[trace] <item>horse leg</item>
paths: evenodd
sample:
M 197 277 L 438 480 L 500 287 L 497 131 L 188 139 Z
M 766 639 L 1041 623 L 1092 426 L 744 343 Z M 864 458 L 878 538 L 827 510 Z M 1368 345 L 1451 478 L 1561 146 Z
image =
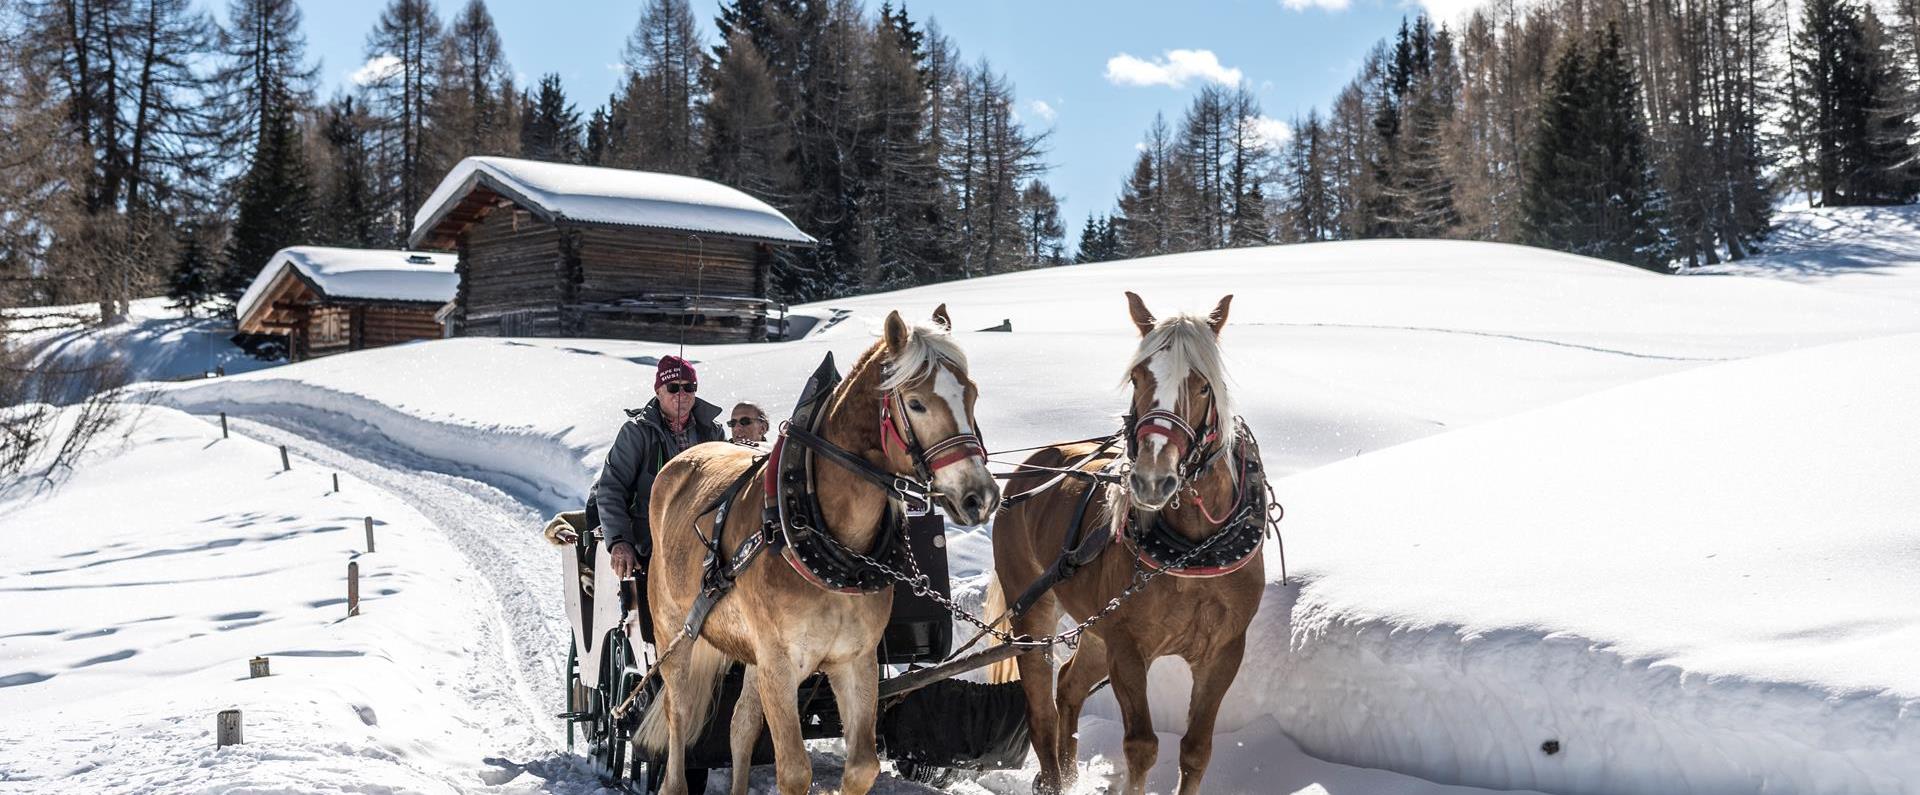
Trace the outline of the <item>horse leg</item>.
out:
M 846 761 L 843 769 L 842 792 L 846 795 L 866 795 L 873 785 L 879 770 L 875 736 L 876 724 L 878 677 L 878 662 L 874 654 L 857 655 L 851 660 L 835 664 L 827 670 L 843 725 L 846 750 Z
M 774 745 L 777 786 L 782 795 L 802 795 L 807 792 L 811 782 L 811 761 L 804 745 L 796 696 L 799 678 L 795 664 L 785 656 L 787 650 L 768 648 L 756 656 L 762 663 L 758 665 L 757 688 L 766 725 Z
M 1054 671 L 1049 656 L 1051 650 L 1038 650 L 1019 655 L 1016 659 L 1022 687 L 1026 697 L 1030 740 L 1040 766 L 1033 788 L 1035 795 L 1052 795 L 1063 791 L 1058 746 L 1058 726 L 1054 698 Z M 1026 614 L 1014 618 L 1014 634 L 1035 637 L 1050 635 L 1058 621 L 1059 609 L 1057 599 L 1050 595 L 1037 602 Z
M 764 710 L 757 688 L 757 666 L 745 666 L 739 699 L 735 703 L 729 738 L 732 763 L 731 795 L 747 795 L 754 747 L 760 735 L 764 717 Z
M 685 795 L 687 789 L 685 773 L 687 746 L 685 735 L 687 728 L 679 704 L 687 700 L 686 689 L 693 686 L 686 674 L 686 666 L 679 660 L 665 660 L 659 666 L 662 683 L 659 708 L 663 710 L 667 728 L 666 771 L 660 790 L 661 795 Z
M 1108 647 L 1109 673 L 1112 687 L 1122 714 L 1124 730 L 1124 749 L 1128 770 L 1125 792 L 1131 795 L 1144 795 L 1147 777 L 1157 757 L 1157 737 L 1153 729 L 1147 690 L 1148 661 L 1130 638 L 1113 638 Z
M 1236 677 L 1243 658 L 1245 639 L 1242 635 L 1205 658 L 1189 661 L 1194 674 L 1187 728 L 1181 742 L 1178 795 L 1197 795 L 1211 755 L 1215 724 L 1221 703 L 1229 687 Z
M 1095 684 L 1108 675 L 1105 643 L 1096 634 L 1082 634 L 1080 646 L 1069 661 L 1062 667 L 1056 689 L 1057 739 L 1057 752 L 1062 778 L 1062 790 L 1070 789 L 1078 776 L 1078 726 L 1082 709 Z

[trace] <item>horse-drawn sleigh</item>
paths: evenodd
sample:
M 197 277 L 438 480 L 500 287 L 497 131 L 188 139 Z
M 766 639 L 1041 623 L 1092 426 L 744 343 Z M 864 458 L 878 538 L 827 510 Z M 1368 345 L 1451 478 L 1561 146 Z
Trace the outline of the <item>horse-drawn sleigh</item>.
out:
M 812 773 L 803 739 L 845 736 L 844 792 L 862 795 L 873 785 L 882 751 L 904 772 L 1019 767 L 1030 742 L 1040 755 L 1036 791 L 1061 792 L 1075 771 L 1074 723 L 1087 696 L 1110 680 L 1125 719 L 1129 792 L 1141 792 L 1156 749 L 1146 708 L 1145 669 L 1156 656 L 1182 655 L 1197 673 L 1189 726 L 1181 751 L 1181 793 L 1196 792 L 1210 750 L 1213 716 L 1239 665 L 1244 636 L 1264 586 L 1261 555 L 1271 507 L 1253 438 L 1232 414 L 1216 345 L 1228 298 L 1208 317 L 1182 315 L 1158 322 L 1128 293 L 1143 345 L 1128 369 L 1134 395 L 1127 427 L 1107 439 L 1044 447 L 1010 476 L 1020 489 L 1003 507 L 971 409 L 977 393 L 941 306 L 932 326 L 909 327 L 894 312 L 877 342 L 841 381 L 829 357 L 810 380 L 795 413 L 770 452 L 725 443 L 697 446 L 668 462 L 655 481 L 650 509 L 655 555 L 644 585 L 614 577 L 591 532 L 581 532 L 567 561 L 567 605 L 572 623 L 565 718 L 583 731 L 589 754 L 604 776 L 670 794 L 701 790 L 707 768 L 731 767 L 734 795 L 744 795 L 749 766 L 773 761 L 781 793 L 805 792 Z M 1001 583 L 1031 583 L 993 625 L 959 610 L 949 598 L 942 522 L 906 516 L 916 502 L 967 526 L 995 519 L 996 576 Z M 1016 656 L 1021 683 L 979 684 L 951 677 Z M 952 649 L 955 618 L 981 628 L 972 641 Z M 1051 649 L 1073 648 L 1055 693 Z M 629 612 L 643 586 L 649 610 Z M 1062 612 L 1080 623 L 1057 632 Z M 965 655 L 985 635 L 997 642 Z

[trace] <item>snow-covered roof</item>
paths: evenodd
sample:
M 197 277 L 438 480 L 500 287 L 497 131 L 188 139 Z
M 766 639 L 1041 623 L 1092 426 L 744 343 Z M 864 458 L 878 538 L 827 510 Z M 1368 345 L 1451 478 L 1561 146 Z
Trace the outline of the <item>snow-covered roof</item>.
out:
M 809 246 L 817 242 L 773 207 L 741 191 L 711 181 L 676 175 L 495 157 L 468 157 L 454 167 L 416 214 L 409 244 L 420 247 L 477 186 L 484 186 L 548 220 L 630 226 L 696 233 L 706 233 Z
M 456 256 L 412 251 L 296 246 L 279 250 L 256 277 L 236 305 L 236 317 L 244 319 L 255 309 L 255 304 L 266 297 L 271 286 L 282 272 L 289 269 L 328 298 L 442 303 L 452 299 L 457 288 Z

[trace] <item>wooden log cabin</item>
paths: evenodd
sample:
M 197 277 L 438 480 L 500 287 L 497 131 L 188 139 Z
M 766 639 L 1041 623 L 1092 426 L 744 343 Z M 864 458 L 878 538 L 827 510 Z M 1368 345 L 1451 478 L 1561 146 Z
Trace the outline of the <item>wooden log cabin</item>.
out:
M 706 180 L 663 174 L 492 157 L 470 157 L 452 169 L 418 213 L 408 243 L 415 248 L 457 251 L 458 287 L 447 317 L 452 334 L 466 336 L 562 336 L 718 343 L 765 340 L 769 319 L 786 308 L 767 297 L 771 265 L 777 249 L 817 245 L 776 209 L 742 192 Z
M 457 278 L 453 256 L 418 252 L 298 246 L 280 250 L 269 261 L 235 306 L 240 332 L 286 336 L 290 361 L 297 361 L 343 352 L 444 336 L 433 316 L 455 293 Z

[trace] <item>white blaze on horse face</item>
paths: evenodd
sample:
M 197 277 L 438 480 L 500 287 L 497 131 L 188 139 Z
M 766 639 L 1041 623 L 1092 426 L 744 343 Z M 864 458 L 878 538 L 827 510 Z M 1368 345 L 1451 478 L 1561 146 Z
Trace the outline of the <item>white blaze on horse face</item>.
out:
M 1185 380 L 1185 373 L 1177 374 L 1170 372 L 1173 358 L 1163 351 L 1150 356 L 1145 365 L 1155 380 L 1153 402 L 1148 408 L 1175 411 Z M 1169 437 L 1163 434 L 1155 434 L 1142 442 L 1142 454 L 1150 458 L 1167 446 Z M 1153 420 L 1157 423 L 1172 428 L 1165 420 Z
M 934 382 L 934 393 L 946 403 L 955 421 L 958 433 L 965 434 L 973 433 L 966 410 L 965 397 L 965 385 L 960 382 L 950 367 L 940 366 L 937 370 Z

